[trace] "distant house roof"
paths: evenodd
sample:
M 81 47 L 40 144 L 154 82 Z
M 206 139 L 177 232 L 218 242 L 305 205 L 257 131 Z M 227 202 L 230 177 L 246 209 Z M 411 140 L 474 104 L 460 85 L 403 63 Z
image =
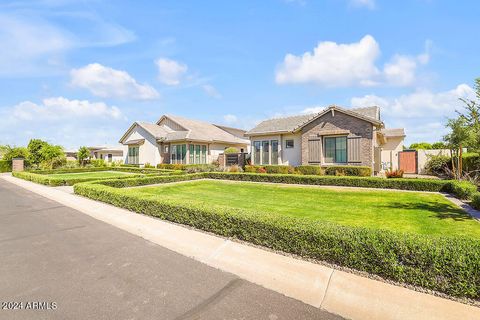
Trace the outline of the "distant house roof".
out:
M 158 120 L 156 124 L 144 122 L 136 122 L 131 126 L 120 140 L 120 142 L 125 144 L 126 139 L 133 128 L 137 125 L 141 127 L 157 140 L 169 142 L 185 140 L 209 142 L 222 142 L 230 144 L 250 144 L 249 140 L 226 131 L 227 127 L 222 130 L 222 126 L 218 126 L 202 121 L 185 118 L 173 115 L 164 115 Z M 159 125 L 166 118 L 176 123 L 183 130 L 175 130 L 163 125 Z M 245 131 L 234 128 L 227 128 L 243 134 Z
M 332 110 L 336 110 L 373 123 L 375 125 L 379 126 L 383 125 L 380 119 L 380 115 L 379 108 L 375 106 L 371 107 L 347 109 L 336 106 L 331 106 L 319 112 L 310 114 L 299 115 L 280 118 L 275 118 L 263 121 L 252 129 L 246 132 L 247 136 L 259 134 L 280 133 L 285 133 L 297 131 L 312 121 Z
M 405 128 L 395 128 L 391 129 L 383 129 L 379 132 L 382 133 L 384 136 L 389 137 L 405 137 L 406 135 L 404 129 Z

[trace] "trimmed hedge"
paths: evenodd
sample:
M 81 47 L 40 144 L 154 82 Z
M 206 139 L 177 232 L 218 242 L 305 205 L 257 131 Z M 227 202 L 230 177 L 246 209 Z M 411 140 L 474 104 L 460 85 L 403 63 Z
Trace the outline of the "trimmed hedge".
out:
M 156 168 L 161 169 L 178 170 L 182 170 L 193 169 L 197 168 L 200 170 L 201 170 L 207 166 L 213 166 L 213 164 L 157 164 Z
M 154 196 L 145 194 L 132 189 L 125 190 L 111 187 L 124 184 L 129 180 L 131 185 L 142 183 L 146 181 L 158 183 L 177 181 L 181 179 L 208 177 L 222 178 L 257 177 L 286 177 L 286 175 L 224 174 L 203 173 L 203 174 L 104 181 L 75 184 L 74 189 L 76 194 L 102 201 L 140 213 L 187 225 L 224 236 L 236 238 L 273 249 L 335 264 L 378 275 L 384 278 L 442 292 L 453 296 L 480 299 L 480 241 L 461 237 L 430 237 L 422 235 L 402 234 L 389 231 L 347 226 L 321 221 L 314 221 L 252 210 L 235 209 L 206 204 L 202 205 L 162 199 L 162 195 Z M 309 181 L 320 180 L 325 181 L 325 177 L 299 176 Z M 347 178 L 351 181 L 359 179 Z M 340 179 L 345 177 L 332 178 Z
M 300 165 L 302 166 L 297 166 L 296 169 L 299 172 L 304 175 L 324 175 L 324 171 L 323 170 L 320 166 L 310 165 Z
M 450 193 L 462 199 L 466 199 L 471 193 L 476 186 L 468 182 L 461 182 L 453 180 L 415 179 L 411 179 L 397 178 L 387 179 L 375 177 L 359 177 L 337 176 L 292 175 L 271 174 L 271 175 L 248 173 L 212 173 L 204 173 L 206 178 L 217 179 L 259 182 L 312 185 L 346 186 L 351 187 L 377 188 L 406 190 L 419 191 L 446 192 Z
M 144 174 L 158 173 L 161 174 L 169 172 L 175 172 L 174 170 L 163 169 L 147 168 L 129 167 L 125 167 L 119 166 L 121 167 L 87 167 L 73 168 L 69 168 L 46 170 L 32 170 L 28 172 L 39 174 L 50 174 L 73 173 L 98 172 L 105 171 L 114 171 L 135 173 Z M 181 171 L 175 171 L 178 173 Z
M 264 166 L 266 173 L 275 174 L 293 174 L 295 170 L 294 167 L 285 165 L 268 165 Z
M 479 210 L 480 210 L 480 192 L 476 192 L 472 197 L 471 205 L 474 209 Z
M 325 173 L 326 175 L 345 176 L 354 176 L 367 177 L 372 175 L 372 170 L 370 167 L 364 166 L 327 166 L 329 167 L 324 167 Z
M 6 172 L 10 172 L 12 170 L 12 166 L 11 161 L 4 160 L 0 160 L 0 173 Z
M 23 171 L 25 172 L 14 172 L 11 174 L 15 177 L 41 184 L 51 186 L 71 186 L 77 183 L 91 181 L 111 179 L 125 179 L 125 177 L 92 178 L 91 177 L 87 178 L 88 177 L 68 178 L 69 179 L 51 177 L 45 174 L 39 174 L 31 172 Z M 137 177 L 135 178 L 143 177 L 143 175 L 139 174 L 137 175 L 130 175 L 127 177 Z

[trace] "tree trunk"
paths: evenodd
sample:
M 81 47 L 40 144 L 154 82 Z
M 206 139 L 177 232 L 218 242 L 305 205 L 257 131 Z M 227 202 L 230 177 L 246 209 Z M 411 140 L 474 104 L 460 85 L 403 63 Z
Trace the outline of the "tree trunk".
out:
M 458 174 L 459 180 L 462 178 L 463 166 L 463 161 L 462 157 L 463 151 L 462 145 L 460 143 L 459 150 L 458 164 L 459 176 Z

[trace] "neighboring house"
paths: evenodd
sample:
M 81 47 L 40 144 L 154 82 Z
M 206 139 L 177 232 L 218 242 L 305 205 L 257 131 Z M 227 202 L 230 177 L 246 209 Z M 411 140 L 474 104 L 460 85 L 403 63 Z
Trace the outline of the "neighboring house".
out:
M 204 164 L 216 161 L 221 153 L 228 147 L 235 147 L 241 152 L 248 152 L 250 143 L 244 136 L 244 130 L 211 124 L 206 122 L 170 115 L 163 115 L 155 124 L 142 122 L 134 122 L 121 138 L 119 142 L 126 147 L 125 164 L 145 164 L 156 165 L 161 163 L 184 164 Z
M 380 111 L 378 107 L 347 109 L 336 106 L 331 106 L 318 113 L 271 119 L 262 122 L 244 134 L 249 137 L 252 145 L 252 164 L 311 165 L 356 165 L 369 166 L 376 172 L 382 171 L 382 162 L 388 162 L 390 167 L 396 169 L 398 165 L 398 153 L 402 148 L 405 135 L 403 129 L 385 129 L 383 123 L 380 119 Z
M 101 159 L 106 161 L 104 162 L 115 162 L 122 161 L 123 163 L 124 157 L 124 152 L 122 146 L 94 146 L 92 147 L 87 147 L 90 151 L 91 157 L 90 155 L 90 159 Z

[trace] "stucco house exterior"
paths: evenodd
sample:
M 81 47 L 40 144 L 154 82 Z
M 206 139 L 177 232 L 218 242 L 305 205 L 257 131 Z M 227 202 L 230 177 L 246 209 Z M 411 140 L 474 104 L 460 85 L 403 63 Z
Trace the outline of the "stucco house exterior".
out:
M 380 117 L 380 108 L 372 107 L 349 109 L 333 105 L 317 113 L 265 120 L 252 129 L 246 132 L 251 142 L 252 164 L 305 165 L 318 165 L 322 166 L 337 165 L 359 165 L 371 167 L 374 172 L 379 172 L 386 169 L 396 169 L 398 165 L 398 151 L 402 151 L 405 134 L 403 129 L 386 129 Z
M 211 163 L 217 160 L 219 155 L 228 147 L 235 147 L 241 152 L 249 152 L 250 141 L 244 137 L 244 130 L 209 123 L 173 115 L 163 115 L 156 123 L 134 122 L 124 134 L 119 141 L 125 147 L 124 160 L 125 164 L 146 164 L 155 165 L 163 163 L 180 164 L 204 164 Z
M 103 160 L 108 163 L 114 162 L 123 161 L 124 157 L 123 156 L 124 152 L 123 150 L 123 146 L 91 146 L 87 148 L 90 153 L 89 159 L 99 159 Z M 77 160 L 77 156 L 78 150 L 66 150 L 65 153 L 66 159 L 72 161 Z

